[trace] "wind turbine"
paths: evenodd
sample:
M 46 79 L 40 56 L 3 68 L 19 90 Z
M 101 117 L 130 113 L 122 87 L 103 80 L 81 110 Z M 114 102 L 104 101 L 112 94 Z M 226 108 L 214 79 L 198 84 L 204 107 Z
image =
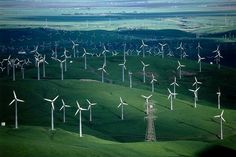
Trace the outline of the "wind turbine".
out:
M 89 52 L 88 54 L 85 48 L 83 48 L 84 52 L 85 53 L 81 56 L 84 57 L 85 61 L 84 62 L 84 68 L 86 71 L 87 67 L 87 55 L 91 54 Z
M 69 52 L 65 47 L 64 49 L 64 54 L 60 57 L 64 57 L 65 59 L 65 73 L 67 70 L 67 59 L 70 58 L 71 58 L 71 56 L 67 56 L 67 54 L 65 53 Z
M 104 63 L 103 66 L 100 68 L 97 69 L 100 71 L 102 71 L 102 83 L 104 83 L 104 73 L 107 73 L 108 74 L 105 69 L 106 65 Z
M 82 137 L 82 121 L 81 112 L 84 111 L 88 110 L 81 107 L 80 106 L 78 102 L 79 101 L 76 101 L 77 105 L 77 109 L 78 108 L 75 114 L 75 117 L 78 113 L 79 111 L 79 116 L 80 120 L 79 118 L 80 122 L 79 120 L 80 133 L 80 137 Z
M 198 55 L 200 55 L 200 51 L 202 48 L 200 44 L 200 42 L 198 42 L 198 44 L 196 48 L 198 51 Z
M 220 61 L 222 57 L 223 59 L 223 56 L 221 56 L 220 51 L 218 51 L 215 57 L 214 57 L 216 61 L 216 62 L 218 65 L 218 69 L 220 69 Z
M 61 74 L 61 80 L 64 80 L 64 76 L 63 73 L 64 75 L 63 70 L 64 72 L 63 67 L 63 63 L 67 60 L 63 59 L 65 60 L 60 60 L 58 59 L 56 60 L 60 62 Z
M 171 101 L 171 110 L 173 110 L 173 96 L 176 96 L 178 94 L 174 92 L 174 93 L 171 92 L 169 88 L 168 89 L 169 94 L 168 99 L 172 100 Z
M 161 47 L 162 58 L 164 58 L 164 48 L 167 44 L 158 43 Z
M 220 88 L 219 88 L 217 93 L 216 93 L 218 97 L 218 109 L 222 108 L 221 107 L 220 102 L 221 93 Z
M 35 57 L 35 58 L 37 65 L 38 73 L 38 77 L 37 77 L 39 81 L 40 79 L 40 63 L 43 63 L 43 57 L 42 59 L 40 55 L 39 57 Z
M 62 104 L 62 105 L 60 109 L 60 112 L 63 108 L 63 123 L 65 123 L 65 113 L 66 107 L 72 107 L 70 106 L 65 104 L 64 100 L 62 99 L 61 98 Z
M 142 41 L 142 45 L 140 46 L 140 50 L 142 47 L 143 59 L 145 56 L 145 47 L 149 46 L 145 44 L 143 40 Z
M 106 53 L 109 52 L 110 52 L 110 51 L 106 49 L 105 45 L 104 44 L 102 53 L 104 56 L 104 63 L 106 66 Z
M 73 51 L 73 57 L 75 58 L 76 57 L 75 53 L 76 51 L 76 47 L 80 45 L 79 44 L 74 42 L 72 39 L 71 41 L 73 45 L 72 47 Z
M 129 105 L 123 101 L 121 97 L 120 98 L 120 105 L 119 103 L 118 108 L 121 107 L 121 119 L 123 120 L 124 119 L 123 114 L 123 109 L 124 105 Z
M 13 91 L 14 99 L 10 102 L 9 106 L 12 105 L 15 101 L 15 129 L 19 128 L 18 127 L 18 115 L 17 117 L 18 113 L 17 106 L 17 102 L 24 102 L 24 100 L 18 99 L 14 90 Z
M 145 70 L 147 66 L 148 68 L 149 64 L 145 64 L 142 60 L 141 62 L 143 66 L 143 80 L 144 84 L 146 81 L 145 76 L 146 78 L 145 74 L 146 76 Z
M 149 99 L 153 96 L 151 95 L 147 96 L 141 95 L 141 97 L 145 98 L 146 104 L 146 112 L 148 115 L 149 111 L 149 105 L 148 107 L 149 103 Z
M 152 79 L 150 83 L 152 84 L 152 92 L 154 92 L 154 83 L 158 81 L 156 80 L 154 75 L 152 73 Z
M 176 77 L 174 77 L 174 83 L 173 81 L 170 85 L 172 86 L 173 84 L 173 88 L 175 94 L 176 92 L 176 86 L 180 87 L 179 86 L 178 83 L 176 81 Z M 176 97 L 176 95 L 174 95 L 174 100 Z
M 130 84 L 129 85 L 131 89 L 132 87 L 132 75 L 133 73 L 129 71 L 128 73 L 129 75 L 129 80 Z
M 7 74 L 9 77 L 9 73 L 11 64 L 11 55 L 9 55 L 8 58 L 2 60 L 7 61 Z
M 90 112 L 90 116 L 89 121 L 92 122 L 92 106 L 94 106 L 98 103 L 92 103 L 87 99 L 86 99 L 88 103 L 89 104 L 88 109 Z
M 125 61 L 122 63 L 118 65 L 122 67 L 122 82 L 124 82 L 124 72 L 126 69 L 126 65 L 125 67 L 126 61 Z
M 197 90 L 198 86 L 198 84 L 202 84 L 202 82 L 199 82 L 195 76 L 194 80 L 195 78 L 195 82 L 191 85 L 194 86 L 195 86 L 195 90 Z M 198 93 L 196 91 L 197 95 L 198 96 Z M 198 98 L 197 96 L 197 101 L 198 99 Z
M 223 109 L 220 115 L 213 116 L 215 117 L 213 118 L 220 118 L 220 139 L 223 140 L 223 125 L 222 127 L 223 123 L 222 125 L 223 121 L 225 122 L 225 119 L 223 117 L 224 110 Z
M 13 71 L 12 69 L 13 75 L 13 81 L 15 81 L 15 71 L 16 65 L 16 61 L 20 61 L 19 60 L 18 58 L 14 59 L 10 59 L 10 66 L 11 64 Z
M 42 63 L 43 61 L 43 77 L 46 77 L 45 72 L 45 62 L 47 64 L 49 63 L 45 60 L 46 58 L 45 54 L 43 58 L 43 59 Z
M 182 45 L 182 41 L 179 46 L 178 48 L 177 46 L 177 50 L 180 50 L 180 58 L 182 61 L 183 57 L 183 51 L 184 49 Z
M 194 108 L 198 107 L 197 106 L 197 103 L 196 103 L 198 99 L 197 100 L 198 96 L 198 95 L 197 91 L 201 88 L 199 87 L 195 90 L 190 89 L 188 90 L 194 93 Z
M 201 65 L 202 60 L 206 59 L 205 58 L 200 56 L 198 53 L 198 58 L 199 68 L 199 72 L 203 71 L 202 70 Z
M 177 71 L 179 68 L 179 77 L 181 80 L 182 76 L 182 67 L 185 67 L 185 65 L 182 65 L 178 60 L 178 64 Z
M 51 130 L 54 130 L 54 116 L 53 115 L 55 107 L 54 109 L 54 103 L 59 96 L 58 94 L 53 100 L 45 98 L 43 99 L 46 101 L 50 102 L 51 104 Z

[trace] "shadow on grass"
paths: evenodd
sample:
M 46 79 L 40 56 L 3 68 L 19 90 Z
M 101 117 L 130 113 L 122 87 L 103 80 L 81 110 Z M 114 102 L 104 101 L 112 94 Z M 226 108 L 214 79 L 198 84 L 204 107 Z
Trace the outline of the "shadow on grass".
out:
M 222 146 L 217 145 L 213 146 L 202 151 L 196 154 L 197 156 L 202 157 L 218 156 L 232 157 L 236 155 L 236 150 L 231 149 L 223 146 Z

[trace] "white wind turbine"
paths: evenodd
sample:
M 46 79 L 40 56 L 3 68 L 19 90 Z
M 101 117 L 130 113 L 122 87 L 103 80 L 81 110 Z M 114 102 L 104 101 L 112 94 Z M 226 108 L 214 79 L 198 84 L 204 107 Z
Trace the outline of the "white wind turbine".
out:
M 145 47 L 149 46 L 143 42 L 145 41 L 142 40 L 142 45 L 140 46 L 140 50 L 142 48 L 143 57 L 145 57 Z
M 13 71 L 12 69 L 13 75 L 13 81 L 15 81 L 15 71 L 16 65 L 16 61 L 20 61 L 19 60 L 18 58 L 14 59 L 10 59 L 10 66 L 11 64 Z
M 181 80 L 182 76 L 182 67 L 185 67 L 185 65 L 182 65 L 178 60 L 178 64 L 177 71 L 179 68 L 179 77 Z
M 5 61 L 7 61 L 7 74 L 9 77 L 9 73 L 11 64 L 11 55 L 9 55 L 8 58 L 2 59 Z
M 104 83 L 104 73 L 107 73 L 108 74 L 105 69 L 106 65 L 104 63 L 103 66 L 100 68 L 97 69 L 100 71 L 102 71 L 102 83 Z
M 64 72 L 63 67 L 63 63 L 67 60 L 63 59 L 65 60 L 60 60 L 58 59 L 56 60 L 60 62 L 61 74 L 61 80 L 64 80 L 64 75 L 63 70 Z
M 148 115 L 149 111 L 149 105 L 148 107 L 149 103 L 149 99 L 153 96 L 151 95 L 147 96 L 141 95 L 141 97 L 143 97 L 145 99 L 146 103 L 146 112 Z
M 84 111 L 88 110 L 81 107 L 80 106 L 78 102 L 79 101 L 76 101 L 77 105 L 77 109 L 78 108 L 75 114 L 75 117 L 78 113 L 79 111 L 79 116 L 80 120 L 79 118 L 80 122 L 79 120 L 80 133 L 80 137 L 82 137 L 82 121 L 81 112 Z
M 154 92 L 154 85 L 156 81 L 157 83 L 157 80 L 156 80 L 154 75 L 152 73 L 152 79 L 150 83 L 152 84 L 152 92 Z
M 202 48 L 200 44 L 200 42 L 198 42 L 198 46 L 196 48 L 198 51 L 198 55 L 200 55 L 200 51 Z
M 62 99 L 61 98 L 62 104 L 62 105 L 60 109 L 60 112 L 63 108 L 63 122 L 64 124 L 66 120 L 65 119 L 65 113 L 66 107 L 72 107 L 70 106 L 65 104 L 64 100 Z
M 195 90 L 197 90 L 198 86 L 198 84 L 202 84 L 202 82 L 199 82 L 196 77 L 194 77 L 195 81 L 192 85 L 193 86 L 195 86 Z M 198 98 L 197 96 L 197 101 L 198 99 Z M 198 94 L 196 95 L 198 96 Z M 196 93 L 197 93 L 197 92 L 196 91 Z
M 217 94 L 216 92 L 218 99 L 218 110 L 219 108 L 220 110 L 221 106 L 220 102 L 221 92 L 219 87 Z
M 72 47 L 73 51 L 73 57 L 75 58 L 76 57 L 75 53 L 76 51 L 76 47 L 80 45 L 79 44 L 74 42 L 72 39 L 71 41 L 73 45 Z
M 184 49 L 182 45 L 182 41 L 179 46 L 178 48 L 177 46 L 177 50 L 180 50 L 180 58 L 182 61 L 183 57 L 183 51 Z
M 35 58 L 37 65 L 38 73 L 38 77 L 37 77 L 39 81 L 40 79 L 40 63 L 43 63 L 43 58 L 42 60 L 41 56 L 37 57 L 35 57 Z
M 118 108 L 121 107 L 121 117 L 122 121 L 124 118 L 123 114 L 124 110 L 123 112 L 124 108 L 123 110 L 124 106 L 125 105 L 129 105 L 127 103 L 123 101 L 121 97 L 120 98 L 120 105 L 119 103 Z
M 64 59 L 65 61 L 65 73 L 67 70 L 67 59 L 72 57 L 70 56 L 69 55 L 68 57 L 67 52 L 70 52 L 65 48 L 64 47 L 64 52 L 62 56 L 60 56 L 66 58 Z
M 118 65 L 122 67 L 122 82 L 124 82 L 124 72 L 126 69 L 126 65 L 125 67 L 126 61 L 125 61 L 122 63 Z
M 129 83 L 130 81 L 129 86 L 131 89 L 132 87 L 132 75 L 133 73 L 129 71 L 128 73 L 129 75 Z
M 218 69 L 220 69 L 220 62 L 221 58 L 223 58 L 223 55 L 222 57 L 220 52 L 219 50 L 216 55 L 216 56 L 213 57 L 215 58 L 217 65 L 218 63 Z
M 188 90 L 194 93 L 194 108 L 198 107 L 197 106 L 197 102 L 198 98 L 197 100 L 198 96 L 198 92 L 197 91 L 201 88 L 199 87 L 195 90 L 190 89 Z
M 84 68 L 86 71 L 87 67 L 87 55 L 91 54 L 89 52 L 88 54 L 85 48 L 83 48 L 84 52 L 85 53 L 81 56 L 84 57 Z
M 54 103 L 59 96 L 58 94 L 53 100 L 45 98 L 43 99 L 46 101 L 50 102 L 51 104 L 51 130 L 54 130 L 54 115 L 53 115 L 55 107 L 54 109 Z
M 171 92 L 169 88 L 168 89 L 169 94 L 168 99 L 170 99 L 171 105 L 171 110 L 173 110 L 173 96 L 176 96 L 178 94 L 174 92 L 174 93 Z
M 168 44 L 164 44 L 160 43 L 159 44 L 161 47 L 162 58 L 164 58 L 164 47 Z
M 224 110 L 223 109 L 220 115 L 213 116 L 215 117 L 213 118 L 220 118 L 220 139 L 223 140 L 223 124 L 222 124 L 224 120 L 225 123 L 225 119 L 223 117 Z
M 89 104 L 88 109 L 90 112 L 90 116 L 89 121 L 92 122 L 92 106 L 94 106 L 98 103 L 91 103 L 87 98 L 86 100 L 88 103 Z
M 141 62 L 143 66 L 143 80 L 144 84 L 146 81 L 145 77 L 146 79 L 146 71 L 145 70 L 147 66 L 148 68 L 149 64 L 145 64 L 142 60 Z
M 200 56 L 198 53 L 198 58 L 199 68 L 199 72 L 203 71 L 202 70 L 201 65 L 202 60 L 206 59 L 205 58 Z
M 17 106 L 17 102 L 24 102 L 24 100 L 18 99 L 14 90 L 13 91 L 14 99 L 10 102 L 9 106 L 12 105 L 15 101 L 15 127 L 17 130 L 18 126 L 18 113 Z
M 109 52 L 110 52 L 110 51 L 106 49 L 105 45 L 104 44 L 102 53 L 104 57 L 104 63 L 106 66 L 106 53 Z
M 48 62 L 46 60 L 46 56 L 44 55 L 43 59 L 42 63 L 43 61 L 43 77 L 46 77 L 45 72 L 45 63 L 48 64 Z
M 173 88 L 175 94 L 176 92 L 176 86 L 178 86 L 179 88 L 179 86 L 176 80 L 176 77 L 174 77 L 174 83 L 173 81 L 170 85 L 172 86 L 173 84 Z M 174 98 L 176 98 L 176 95 L 174 95 Z

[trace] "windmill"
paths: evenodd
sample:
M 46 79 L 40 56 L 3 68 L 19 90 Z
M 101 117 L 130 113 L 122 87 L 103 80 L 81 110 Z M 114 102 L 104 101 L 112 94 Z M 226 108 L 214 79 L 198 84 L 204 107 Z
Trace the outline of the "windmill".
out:
M 202 48 L 200 44 L 200 42 L 198 42 L 198 44 L 196 48 L 198 52 L 198 55 L 200 55 L 200 51 Z
M 9 106 L 11 106 L 15 101 L 15 129 L 19 128 L 18 127 L 18 113 L 17 106 L 17 102 L 24 102 L 24 100 L 18 99 L 14 90 L 13 91 L 14 99 L 10 102 Z
M 202 70 L 201 65 L 202 60 L 206 59 L 205 58 L 200 56 L 198 53 L 198 58 L 199 68 L 199 72 L 203 71 Z
M 195 90 L 198 90 L 196 89 L 198 88 L 198 84 L 202 84 L 202 82 L 199 82 L 196 77 L 194 77 L 195 81 L 192 85 L 193 86 L 195 86 Z M 198 101 L 198 95 L 197 91 L 195 92 L 197 93 L 197 99 Z
M 110 51 L 106 49 L 105 45 L 104 44 L 102 53 L 104 57 L 104 63 L 106 66 L 106 53 L 109 52 L 110 52 Z
M 124 63 L 118 64 L 118 65 L 122 67 L 122 82 L 124 82 L 124 72 L 126 69 L 126 65 L 125 67 L 126 61 L 122 62 Z
M 180 50 L 180 58 L 182 61 L 183 57 L 183 53 L 184 49 L 182 45 L 182 41 L 179 46 L 178 48 L 177 46 L 177 50 Z
M 213 116 L 215 117 L 213 118 L 220 118 L 220 139 L 223 140 L 223 124 L 221 123 L 225 122 L 225 119 L 223 117 L 224 110 L 223 109 L 220 115 Z
M 152 87 L 152 92 L 154 92 L 154 85 L 156 81 L 157 83 L 157 80 L 156 80 L 154 75 L 152 73 L 152 79 L 150 83 L 151 83 Z
M 142 45 L 141 43 L 140 50 L 142 47 L 143 59 L 145 56 L 145 47 L 149 46 L 143 42 L 145 41 L 142 40 Z
M 171 92 L 169 88 L 168 87 L 169 96 L 168 94 L 168 99 L 170 99 L 171 106 L 171 110 L 173 110 L 173 96 L 176 96 L 178 94 L 174 92 L 174 93 Z
M 173 82 L 169 85 L 173 86 L 174 93 L 176 93 L 176 86 L 180 87 L 179 86 L 178 83 L 176 81 L 176 77 L 174 77 L 174 82 Z M 176 95 L 174 95 L 174 100 L 176 97 Z
M 60 111 L 63 110 L 63 122 L 64 124 L 66 120 L 65 119 L 65 112 L 66 108 L 71 107 L 71 106 L 65 104 L 64 100 L 62 99 L 61 98 L 62 104 L 62 105 L 60 109 Z
M 87 52 L 85 48 L 83 48 L 84 52 L 85 53 L 81 56 L 84 57 L 84 68 L 86 71 L 87 67 L 87 55 L 91 54 Z
M 118 106 L 119 109 L 121 106 L 121 117 L 122 121 L 124 118 L 123 114 L 124 110 L 123 112 L 124 108 L 123 110 L 124 106 L 125 105 L 129 105 L 127 103 L 123 101 L 121 97 L 120 98 L 120 104 Z
M 64 67 L 65 65 L 65 73 L 67 70 L 67 59 L 72 57 L 70 56 L 69 55 L 68 57 L 67 52 L 70 52 L 65 48 L 64 47 L 64 52 L 62 56 L 60 57 L 64 57 L 65 62 Z
M 73 57 L 76 58 L 76 53 L 75 55 L 76 49 L 76 47 L 80 45 L 79 44 L 74 42 L 72 39 L 71 41 L 73 45 L 72 47 L 73 51 Z
M 90 116 L 89 121 L 92 122 L 92 106 L 94 106 L 98 103 L 91 103 L 87 98 L 86 100 L 88 103 L 89 104 L 88 109 L 90 112 Z
M 102 72 L 102 83 L 104 83 L 104 73 L 108 74 L 105 69 L 106 65 L 104 63 L 103 66 L 100 68 L 97 69 Z
M 182 76 L 182 68 L 187 66 L 183 65 L 178 61 L 178 65 L 177 70 L 179 70 L 179 77 L 181 80 Z
M 161 46 L 161 50 L 162 58 L 164 58 L 164 47 L 168 44 L 157 43 Z
M 146 81 L 145 77 L 146 79 L 146 70 L 145 72 L 146 68 L 147 66 L 148 68 L 149 64 L 145 64 L 142 60 L 141 62 L 143 66 L 143 70 L 142 68 L 143 74 L 143 80 L 144 84 Z
M 143 97 L 145 99 L 146 107 L 146 112 L 148 115 L 149 111 L 149 104 L 148 106 L 149 102 L 149 99 L 153 96 L 151 95 L 147 96 L 143 95 L 140 96 Z
M 56 100 L 59 96 L 58 94 L 54 99 L 51 100 L 51 99 L 44 98 L 44 100 L 50 102 L 51 104 L 51 129 L 53 132 L 54 128 L 54 115 L 53 114 L 55 109 L 54 104 Z
M 82 137 L 82 119 L 81 115 L 82 111 L 84 111 L 88 110 L 81 107 L 80 106 L 78 102 L 79 101 L 76 101 L 77 107 L 78 108 L 75 114 L 75 117 L 78 113 L 79 111 L 79 123 L 80 133 L 80 137 Z
M 56 60 L 60 62 L 61 74 L 61 80 L 64 80 L 64 75 L 63 70 L 64 72 L 63 67 L 63 62 L 64 64 L 66 60 L 64 59 L 65 60 L 60 60 L 58 59 Z
M 197 91 L 201 88 L 199 87 L 195 90 L 190 89 L 188 90 L 194 93 L 194 108 L 198 107 L 197 106 L 197 103 L 196 103 L 198 99 L 197 100 L 198 96 L 198 92 Z

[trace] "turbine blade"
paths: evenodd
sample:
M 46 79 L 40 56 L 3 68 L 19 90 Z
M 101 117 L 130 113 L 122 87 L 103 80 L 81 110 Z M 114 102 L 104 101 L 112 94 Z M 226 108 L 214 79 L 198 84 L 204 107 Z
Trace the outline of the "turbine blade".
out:
M 20 102 L 24 102 L 24 100 L 19 99 L 15 99 Z
M 77 115 L 80 110 L 81 109 L 77 109 L 76 113 L 75 111 L 75 117 Z
M 14 99 L 10 102 L 9 106 L 13 104 L 16 100 Z
M 14 98 L 17 99 L 17 97 L 15 91 L 13 89 Z
M 44 99 L 45 101 L 52 102 L 52 100 L 45 98 Z
M 62 105 L 60 109 L 61 110 L 66 106 Z
M 53 100 L 53 103 L 59 96 L 58 94 Z

